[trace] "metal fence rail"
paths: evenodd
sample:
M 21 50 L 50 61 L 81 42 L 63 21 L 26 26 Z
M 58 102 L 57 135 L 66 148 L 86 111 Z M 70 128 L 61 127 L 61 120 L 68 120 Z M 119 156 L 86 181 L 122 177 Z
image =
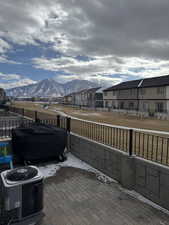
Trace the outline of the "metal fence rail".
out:
M 154 135 L 156 134 L 146 133 L 134 131 L 133 134 L 133 153 L 138 156 L 144 158 L 148 160 L 154 161 L 160 163 L 164 165 L 169 165 L 169 137 Z
M 18 127 L 24 126 L 25 127 L 29 127 L 32 123 L 33 121 L 32 120 L 20 119 L 10 119 L 11 118 L 1 121 L 0 119 L 0 136 L 1 140 L 3 138 L 8 138 L 12 136 L 12 129 L 14 129 Z
M 130 155 L 135 155 L 143 158 L 149 160 L 165 165 L 169 166 L 169 136 L 165 135 L 158 135 L 156 131 L 156 133 L 149 132 L 145 130 L 144 132 L 137 129 L 130 129 L 113 126 L 84 120 L 72 118 L 65 117 L 58 115 L 52 115 L 35 111 L 13 108 L 15 107 L 8 107 L 8 110 L 26 117 L 32 118 L 33 121 L 38 122 L 38 121 L 45 124 L 50 124 L 62 128 L 67 129 L 67 130 L 79 135 L 104 144 L 123 151 L 128 153 Z M 4 122 L 3 126 L 4 132 L 11 132 L 6 130 L 7 124 Z
M 43 112 L 39 112 L 25 109 L 21 108 L 11 107 L 9 106 L 5 108 L 7 112 L 11 112 L 13 113 L 12 115 L 8 113 L 4 114 L 6 117 L 0 118 L 0 138 L 10 138 L 12 135 L 12 129 L 19 127 L 30 127 L 33 123 L 37 123 L 59 127 L 67 130 L 70 131 L 70 118 L 62 117 L 58 115 L 54 116 Z
M 122 129 L 99 124 L 95 123 L 88 122 L 80 120 L 72 119 L 71 120 L 71 130 L 72 132 L 88 138 L 101 143 L 111 146 L 115 148 L 120 149 L 126 152 L 129 152 L 130 145 L 129 138 L 130 130 L 126 129 Z

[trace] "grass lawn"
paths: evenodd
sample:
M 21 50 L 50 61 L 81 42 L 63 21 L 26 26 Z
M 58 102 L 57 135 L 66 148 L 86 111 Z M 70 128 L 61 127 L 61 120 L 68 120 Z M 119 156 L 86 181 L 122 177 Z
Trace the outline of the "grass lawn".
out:
M 71 107 L 59 105 L 51 105 L 46 109 L 43 108 L 44 103 L 24 102 L 15 102 L 14 106 L 26 109 L 25 110 L 25 115 L 31 117 L 35 116 L 33 111 L 38 111 L 38 117 L 42 119 L 56 119 L 57 112 L 63 112 L 67 114 L 81 119 L 110 124 L 115 125 L 138 128 L 153 130 L 165 131 L 169 131 L 169 121 L 158 120 L 154 118 L 150 118 L 142 119 L 135 116 L 130 116 L 117 113 L 109 112 L 98 112 L 90 110 L 83 110 Z M 96 141 L 122 150 L 128 152 L 129 150 L 129 130 L 125 129 L 116 128 L 105 126 L 99 124 L 95 124 L 85 121 L 81 121 L 71 118 L 71 130 L 72 132 Z M 144 158 L 161 163 L 167 165 L 169 164 L 169 135 L 154 134 L 152 133 L 133 131 L 133 153 Z M 61 121 L 61 127 L 66 127 L 64 118 L 62 123 Z
M 14 106 L 32 110 L 36 110 L 42 113 L 47 113 L 53 116 L 54 116 L 58 113 L 55 111 L 60 111 L 72 116 L 82 119 L 87 120 L 115 125 L 130 127 L 146 129 L 154 130 L 165 131 L 169 132 L 169 121 L 165 120 L 159 120 L 155 118 L 139 118 L 135 116 L 126 115 L 114 112 L 98 112 L 90 110 L 83 110 L 71 107 L 59 105 L 52 105 L 47 109 L 43 109 L 42 107 L 43 103 L 23 102 L 16 102 L 15 101 Z

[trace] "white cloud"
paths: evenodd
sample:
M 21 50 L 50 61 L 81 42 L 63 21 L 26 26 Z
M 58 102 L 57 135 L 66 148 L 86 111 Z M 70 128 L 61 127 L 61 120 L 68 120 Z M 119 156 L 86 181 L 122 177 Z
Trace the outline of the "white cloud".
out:
M 12 48 L 11 47 L 7 42 L 0 38 L 0 53 L 4 53 L 8 50 Z
M 53 43 L 53 48 L 69 55 L 74 55 L 81 54 L 97 56 L 102 55 L 108 55 L 112 54 L 118 56 L 138 56 L 164 58 L 168 58 L 168 53 L 169 47 L 168 43 L 169 31 L 168 27 L 169 13 L 169 2 L 166 0 L 144 0 L 140 1 L 130 0 L 105 0 L 104 2 L 100 0 L 95 0 L 91 1 L 87 0 L 40 0 L 31 0 L 27 1 L 21 0 L 6 0 L 1 2 L 0 13 L 0 36 L 19 44 L 37 44 L 36 40 Z
M 130 75 L 134 78 L 146 77 L 164 75 L 168 74 L 169 58 L 169 31 L 168 27 L 169 15 L 169 0 L 144 0 L 140 1 L 130 0 L 92 0 L 40 0 L 31 0 L 27 1 L 23 0 L 6 0 L 1 2 L 0 13 L 0 53 L 5 53 L 10 50 L 10 46 L 7 42 L 8 41 L 22 45 L 31 44 L 36 45 L 40 45 L 39 41 L 46 43 L 51 43 L 53 50 L 58 51 L 64 56 L 58 59 L 36 58 L 33 61 L 35 67 L 51 71 L 56 71 L 63 70 L 67 75 L 58 76 L 63 80 L 69 80 L 75 77 L 82 79 L 90 79 L 105 80 L 109 82 L 116 80 L 117 74 L 122 75 L 118 80 L 127 79 Z M 86 61 L 80 61 L 74 58 L 76 55 L 85 55 L 94 59 Z M 0 62 L 11 62 L 4 55 L 0 55 Z M 110 77 L 109 74 L 114 74 L 114 77 Z M 6 42 L 2 38 L 5 38 Z
M 35 67 L 47 70 L 55 71 L 59 70 L 63 70 L 66 73 L 75 74 L 79 76 L 94 75 L 98 74 L 107 75 L 114 73 L 116 73 L 116 67 L 118 64 L 118 58 L 117 58 L 113 56 L 108 56 L 104 57 L 100 57 L 93 59 L 89 61 L 81 61 L 77 59 L 71 57 L 51 58 L 53 59 L 43 58 L 34 58 L 33 61 Z M 119 58 L 119 63 L 121 62 Z
M 107 87 L 111 85 L 114 85 L 123 81 L 123 78 L 108 77 L 104 77 L 100 75 L 94 76 L 90 76 L 90 75 L 88 76 L 80 77 L 77 75 L 58 75 L 54 78 L 57 82 L 61 83 L 65 83 L 76 79 L 88 80 L 95 83 L 99 86 Z
M 17 80 L 21 79 L 21 75 L 13 74 L 4 74 L 0 72 L 0 79 L 5 80 Z
M 21 64 L 22 64 L 22 63 L 11 60 L 8 59 L 7 56 L 3 55 L 0 55 L 0 63 L 14 64 L 19 64 L 17 65 Z
M 110 86 L 110 81 L 113 84 L 118 81 L 120 82 L 125 79 L 129 76 L 131 76 L 135 79 L 143 77 L 150 77 L 154 76 L 167 75 L 169 72 L 168 68 L 169 66 L 169 61 L 167 60 L 147 59 L 135 57 L 129 57 L 131 58 L 124 57 L 106 56 L 104 57 L 97 57 L 90 61 L 80 61 L 77 59 L 69 57 L 65 57 L 49 59 L 45 58 L 34 58 L 33 61 L 35 67 L 38 68 L 51 71 L 56 71 L 60 70 L 64 71 L 68 75 L 64 75 L 58 76 L 58 81 L 59 79 L 64 82 L 68 80 L 77 79 L 84 79 L 101 81 L 105 80 Z M 115 78 L 120 75 L 119 79 Z M 110 74 L 114 75 L 111 78 Z
M 36 83 L 37 82 L 33 80 L 26 77 L 22 75 L 16 74 L 5 74 L 0 72 L 0 87 L 6 89 L 22 86 L 26 86 L 27 85 Z
M 16 64 L 21 64 L 21 63 L 13 61 L 14 60 L 9 60 L 5 54 L 10 50 L 12 49 L 12 46 L 7 42 L 0 38 L 0 63 Z
M 63 71 L 68 75 L 63 75 L 57 76 L 57 80 L 61 82 L 64 82 L 75 79 L 84 79 L 88 80 L 102 84 L 110 84 L 115 84 L 122 81 L 122 79 L 114 76 L 111 77 L 110 74 L 117 74 L 118 61 L 120 64 L 121 60 L 115 57 L 109 56 L 106 57 L 100 57 L 93 59 L 90 61 L 80 61 L 77 59 L 70 57 L 65 57 L 49 59 L 42 57 L 44 58 L 34 58 L 33 61 L 35 67 L 38 68 L 47 70 L 52 71 L 59 71 L 59 70 Z

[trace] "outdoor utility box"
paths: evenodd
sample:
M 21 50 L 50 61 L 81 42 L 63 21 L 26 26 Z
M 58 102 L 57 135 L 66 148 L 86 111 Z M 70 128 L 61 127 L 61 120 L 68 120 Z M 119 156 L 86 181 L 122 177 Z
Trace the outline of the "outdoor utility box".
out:
M 67 131 L 61 128 L 57 128 L 53 126 L 47 125 L 37 124 L 33 124 L 28 128 L 17 128 L 12 130 L 12 146 L 13 152 L 20 160 L 25 161 L 44 161 L 49 159 L 53 159 L 57 158 L 61 155 L 62 155 L 67 144 Z
M 1 173 L 0 178 L 0 191 L 1 199 L 0 224 L 3 225 L 11 224 L 12 225 L 26 225 L 35 224 L 42 218 L 43 214 L 42 212 L 43 208 L 43 176 L 37 167 L 31 166 L 26 166 L 28 167 L 23 167 L 5 171 Z

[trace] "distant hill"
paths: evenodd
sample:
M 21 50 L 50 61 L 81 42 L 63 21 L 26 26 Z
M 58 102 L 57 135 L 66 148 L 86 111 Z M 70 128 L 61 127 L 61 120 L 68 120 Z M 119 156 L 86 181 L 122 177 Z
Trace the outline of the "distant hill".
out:
M 70 93 L 79 91 L 83 89 L 91 88 L 99 86 L 96 83 L 85 80 L 79 80 L 77 79 L 63 84 L 59 83 L 54 79 L 44 79 L 46 80 L 42 80 L 34 84 L 31 84 L 26 86 L 18 87 L 6 90 L 6 94 L 9 96 L 18 97 L 58 97 L 66 95 Z

